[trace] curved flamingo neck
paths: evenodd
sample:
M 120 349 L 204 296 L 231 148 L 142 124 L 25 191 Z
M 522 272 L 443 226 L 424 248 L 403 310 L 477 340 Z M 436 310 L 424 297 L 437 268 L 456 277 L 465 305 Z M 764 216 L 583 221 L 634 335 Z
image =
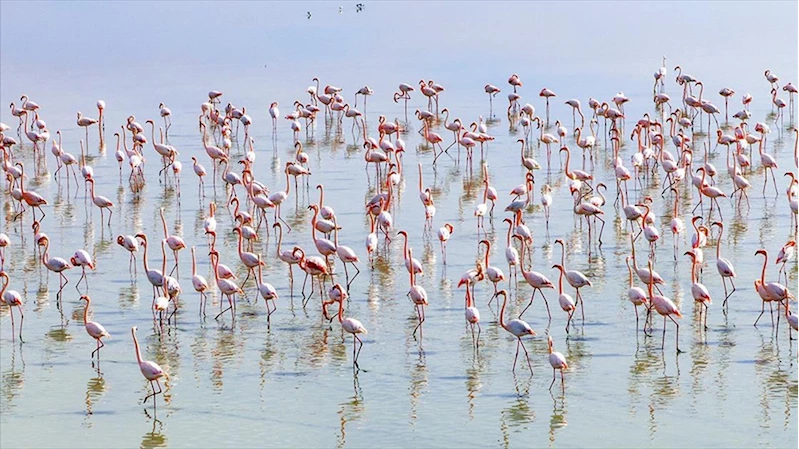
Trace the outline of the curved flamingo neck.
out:
M 339 292 L 341 296 L 340 295 L 339 304 L 338 319 L 340 323 L 343 323 L 343 299 L 343 294 L 341 290 L 341 288 L 339 288 Z
M 134 342 L 136 352 L 137 361 L 140 365 L 142 362 L 142 358 L 140 349 L 137 337 L 136 336 L 135 330 L 131 330 Z
M 4 283 L 3 284 L 2 289 L 0 289 L 0 298 L 2 298 L 2 297 L 5 292 L 7 288 L 9 283 L 9 279 L 7 275 L 3 274 L 2 278 L 4 279 Z
M 629 282 L 629 288 L 633 288 L 634 284 L 633 283 L 633 275 L 632 268 L 630 265 L 629 259 L 627 259 L 626 262 L 628 268 Z
M 196 262 L 195 249 L 193 246 L 191 251 L 192 257 L 192 277 L 196 276 Z
M 768 254 L 769 253 L 766 252 L 762 253 L 764 256 L 764 260 L 762 269 L 761 274 L 761 282 L 765 287 L 765 275 L 767 267 L 768 258 Z
M 504 316 L 507 303 L 507 294 L 503 294 L 503 301 L 499 316 L 500 324 L 503 328 L 507 330 L 508 328 L 507 324 L 506 324 Z M 468 283 L 467 285 L 467 291 L 468 289 Z
M 168 238 L 168 231 L 166 222 L 163 208 L 161 208 L 160 213 L 162 221 L 162 225 L 163 225 L 165 239 Z
M 278 237 L 279 239 L 277 245 L 276 252 L 279 256 L 280 255 L 282 242 L 283 235 L 282 228 L 281 226 L 278 226 L 279 231 L 279 235 Z
M 86 304 L 83 315 L 84 325 L 86 325 L 88 321 L 88 313 L 90 305 L 90 300 L 88 296 L 86 298 Z
M 723 226 L 720 222 L 719 224 L 720 232 L 717 241 L 717 249 L 716 254 L 718 260 L 720 257 L 720 246 L 722 239 L 723 230 Z
M 312 239 L 316 242 L 317 238 L 316 237 L 316 228 L 318 212 L 319 212 L 318 208 L 314 208 L 314 214 L 311 221 L 312 237 Z

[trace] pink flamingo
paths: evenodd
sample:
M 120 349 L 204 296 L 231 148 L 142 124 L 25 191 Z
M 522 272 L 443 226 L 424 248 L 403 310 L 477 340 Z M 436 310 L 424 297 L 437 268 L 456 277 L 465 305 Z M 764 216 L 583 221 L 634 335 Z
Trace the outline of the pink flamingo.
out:
M 92 366 L 94 366 L 94 355 L 97 354 L 98 367 L 99 365 L 100 349 L 105 346 L 101 339 L 106 338 L 110 338 L 111 336 L 101 324 L 94 321 L 88 321 L 88 316 L 91 300 L 88 295 L 83 295 L 79 298 L 86 301 L 83 318 L 86 331 L 90 336 L 96 340 L 97 348 L 91 353 L 92 361 Z
M 137 361 L 142 374 L 150 383 L 153 392 L 145 397 L 144 402 L 148 399 L 162 393 L 163 392 L 160 383 L 160 379 L 163 378 L 169 379 L 168 375 L 157 363 L 150 361 L 143 361 L 142 358 L 138 340 L 136 336 L 137 326 L 132 326 L 131 331 L 136 352 Z M 158 391 L 155 391 L 154 381 L 158 387 Z M 154 397 L 154 408 L 156 403 Z
M 549 362 L 553 369 L 553 379 L 550 385 L 549 389 L 551 390 L 555 382 L 556 378 L 556 370 L 560 370 L 561 373 L 562 389 L 565 393 L 564 373 L 563 369 L 568 369 L 568 365 L 564 355 L 559 352 L 553 351 L 553 341 L 551 336 L 548 336 L 548 340 Z
M 528 366 L 532 377 L 533 371 L 528 352 L 522 341 L 522 337 L 529 335 L 535 336 L 536 334 L 529 324 L 522 320 L 518 319 L 513 319 L 509 321 L 505 322 L 505 311 L 507 303 L 507 293 L 505 290 L 501 290 L 496 294 L 503 297 L 503 300 L 499 317 L 501 327 L 517 338 L 516 354 L 515 355 L 512 371 L 515 372 L 515 368 L 519 353 L 519 346 L 523 349 L 526 357 Z
M 22 308 L 23 304 L 21 294 L 14 290 L 7 290 L 10 280 L 6 272 L 4 271 L 0 271 L 0 278 L 5 279 L 1 290 L 0 288 L 0 296 L 5 304 L 11 308 L 16 306 L 18 308 L 20 316 L 20 324 L 19 337 L 22 341 L 22 327 L 24 319 L 24 313 Z M 12 324 L 12 336 L 13 338 L 14 318 L 13 309 L 10 309 Z

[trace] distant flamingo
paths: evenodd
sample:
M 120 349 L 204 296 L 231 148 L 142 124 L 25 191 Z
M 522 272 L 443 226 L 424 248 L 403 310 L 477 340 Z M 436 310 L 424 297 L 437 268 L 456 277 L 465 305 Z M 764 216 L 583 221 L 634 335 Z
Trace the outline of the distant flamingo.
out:
M 263 281 L 262 270 L 263 263 L 259 253 L 258 260 L 258 271 L 257 284 L 259 293 L 264 300 L 267 310 L 267 323 L 268 329 L 271 329 L 271 316 L 276 309 L 275 301 L 279 298 L 276 288 L 271 284 Z M 272 306 L 270 309 L 270 300 L 272 302 Z
M 195 248 L 193 245 L 191 249 L 192 259 L 192 285 L 196 292 L 200 293 L 200 313 L 204 318 L 206 308 L 207 296 L 206 292 L 209 288 L 209 285 L 206 279 L 201 275 L 197 274 L 196 263 Z
M 716 265 L 723 282 L 725 293 L 725 298 L 722 306 L 726 311 L 728 298 L 734 293 L 736 289 L 734 283 L 734 279 L 736 276 L 735 270 L 730 261 L 720 256 L 720 249 L 724 225 L 720 222 L 713 222 L 712 226 L 719 226 L 719 233 L 717 241 L 717 247 L 716 256 L 717 260 Z M 728 277 L 733 289 L 728 294 L 726 283 Z
M 648 285 L 650 301 L 650 307 L 654 308 L 657 312 L 659 314 L 664 317 L 664 327 L 662 341 L 662 349 L 665 349 L 666 317 L 672 320 L 676 327 L 676 338 L 675 340 L 678 354 L 682 352 L 679 348 L 679 325 L 672 315 L 675 315 L 681 319 L 682 315 L 677 307 L 672 300 L 661 295 L 654 295 L 652 290 L 654 283 L 652 278 L 650 278 Z M 648 260 L 648 267 L 651 273 L 652 270 L 652 261 Z
M 111 336 L 101 324 L 94 321 L 88 321 L 88 316 L 91 300 L 88 295 L 83 295 L 79 298 L 86 301 L 83 318 L 86 331 L 90 336 L 96 340 L 97 348 L 91 353 L 92 361 L 92 366 L 94 366 L 94 361 L 93 359 L 96 352 L 97 355 L 98 366 L 99 365 L 100 349 L 105 346 L 101 338 L 110 338 Z
M 413 331 L 414 339 L 418 329 L 420 333 L 420 338 L 422 338 L 423 334 L 421 330 L 422 325 L 425 320 L 424 307 L 429 304 L 426 290 L 421 286 L 417 285 L 415 279 L 415 270 L 409 270 L 410 282 L 410 287 L 408 295 L 414 304 L 419 320 L 419 322 Z M 407 251 L 409 259 L 413 260 L 412 251 L 409 247 Z
M 633 283 L 633 269 L 630 263 L 632 256 L 626 256 L 626 262 L 629 273 L 629 279 L 628 298 L 633 305 L 636 315 L 636 331 L 638 331 L 639 323 L 638 306 L 643 305 L 647 307 L 648 298 L 645 291 L 639 287 L 635 287 Z
M 38 246 L 44 246 L 44 251 L 42 254 L 42 262 L 48 270 L 59 274 L 59 288 L 58 295 L 60 296 L 62 290 L 69 282 L 63 272 L 73 267 L 71 264 L 63 258 L 57 257 L 49 258 L 49 248 L 50 242 L 48 236 L 42 236 L 37 242 Z
M 548 336 L 548 340 L 549 362 L 553 369 L 553 379 L 550 385 L 549 389 L 551 390 L 555 382 L 556 378 L 556 370 L 560 370 L 561 373 L 562 389 L 565 392 L 564 375 L 563 369 L 568 369 L 568 365 L 564 355 L 559 352 L 553 351 L 553 341 L 551 336 Z
M 501 327 L 517 338 L 516 354 L 515 355 L 512 371 L 515 371 L 516 362 L 518 358 L 519 350 L 519 346 L 523 349 L 526 357 L 528 366 L 532 377 L 533 371 L 528 352 L 522 341 L 522 337 L 529 335 L 535 336 L 536 334 L 529 324 L 522 320 L 518 319 L 513 319 L 507 322 L 505 320 L 505 311 L 507 303 L 507 291 L 501 289 L 496 295 L 504 297 L 500 311 L 499 318 Z
M 20 324 L 19 337 L 22 341 L 22 329 L 24 318 L 24 313 L 22 308 L 23 304 L 21 294 L 14 290 L 7 290 L 10 280 L 7 273 L 4 271 L 0 271 L 0 278 L 4 278 L 4 282 L 0 292 L 0 296 L 3 302 L 10 308 L 9 312 L 11 316 L 12 324 L 12 336 L 13 338 L 14 318 L 13 307 L 17 306 L 20 316 Z
M 452 234 L 454 229 L 452 225 L 447 222 L 443 227 L 439 228 L 438 233 L 438 238 L 440 242 L 442 256 L 443 260 L 443 264 L 446 265 L 446 250 L 447 242 L 450 238 Z
M 465 308 L 465 318 L 471 329 L 473 343 L 479 350 L 479 340 L 481 332 L 481 328 L 479 323 L 480 319 L 479 310 L 474 306 L 474 302 L 472 296 L 471 297 L 470 281 L 467 281 L 466 285 Z M 475 339 L 474 328 L 476 324 L 478 331 Z
M 344 318 L 343 315 L 344 304 L 343 303 L 345 297 L 344 293 L 338 297 L 339 310 L 337 316 L 343 330 L 353 336 L 353 364 L 354 368 L 360 370 L 358 363 L 358 358 L 364 342 L 358 337 L 358 334 L 362 334 L 366 335 L 368 332 L 364 325 L 356 319 L 350 317 Z M 340 284 L 335 284 L 334 289 L 337 285 L 340 290 L 342 288 Z
M 101 224 L 103 220 L 103 210 L 106 209 L 109 211 L 109 218 L 107 224 L 109 227 L 113 211 L 111 208 L 114 207 L 114 203 L 107 198 L 103 196 L 95 195 L 95 182 L 93 178 L 86 179 L 86 182 L 90 183 L 90 189 L 92 201 L 101 211 Z
M 145 397 L 144 402 L 148 399 L 162 393 L 162 389 L 160 383 L 160 379 L 163 378 L 169 379 L 168 375 L 157 363 L 150 361 L 143 361 L 142 358 L 141 353 L 136 335 L 137 327 L 133 326 L 131 330 L 132 335 L 136 352 L 137 361 L 142 374 L 150 383 L 153 392 Z M 158 391 L 155 391 L 154 381 L 158 387 Z
M 565 270 L 563 266 L 558 264 L 552 266 L 553 269 L 558 269 L 560 273 L 558 284 L 559 298 L 559 304 L 564 312 L 568 313 L 568 320 L 565 329 L 568 335 L 569 331 L 569 326 L 572 318 L 576 310 L 575 300 L 568 294 L 563 291 L 563 279 L 565 275 Z
M 699 315 L 700 321 L 704 325 L 704 329 L 707 330 L 707 317 L 709 305 L 712 304 L 712 299 L 708 290 L 702 283 L 698 282 L 696 274 L 698 270 L 697 267 L 696 255 L 693 251 L 684 252 L 684 255 L 688 255 L 691 259 L 692 263 L 691 272 L 691 292 L 694 299 L 702 308 Z M 704 310 L 704 321 L 702 321 L 702 313 Z

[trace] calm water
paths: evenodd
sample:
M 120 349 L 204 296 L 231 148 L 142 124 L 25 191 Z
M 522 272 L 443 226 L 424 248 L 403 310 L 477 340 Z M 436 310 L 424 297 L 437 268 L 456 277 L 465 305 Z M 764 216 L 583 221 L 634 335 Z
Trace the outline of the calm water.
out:
M 751 286 L 761 266 L 753 251 L 764 246 L 773 256 L 791 235 L 783 172 L 793 168 L 793 133 L 774 124 L 763 71 L 769 67 L 784 82 L 797 82 L 796 3 L 708 4 L 551 3 L 464 4 L 368 3 L 360 14 L 353 3 L 337 4 L 165 3 L 3 3 L 0 7 L 2 51 L 0 95 L 5 106 L 25 92 L 40 105 L 51 132 L 62 129 L 65 149 L 77 155 L 84 132 L 74 124 L 77 109 L 96 117 L 95 100 L 107 101 L 107 152 L 98 153 L 96 127 L 90 131 L 90 160 L 97 178 L 97 192 L 117 203 L 109 228 L 81 189 L 52 180 L 55 162 L 47 147 L 48 174 L 34 175 L 29 143 L 13 150 L 30 171 L 27 185 L 49 199 L 42 230 L 50 236 L 52 256 L 68 257 L 82 247 L 95 257 L 99 268 L 88 275 L 94 318 L 110 331 L 99 373 L 88 360 L 95 343 L 84 331 L 74 268 L 59 311 L 57 276 L 47 274 L 34 253 L 30 213 L 13 222 L 9 195 L 3 194 L 2 230 L 12 238 L 5 269 L 25 300 L 24 344 L 12 340 L 8 308 L 0 308 L 0 446 L 369 446 L 376 436 L 387 446 L 796 446 L 797 429 L 797 346 L 769 323 L 753 328 L 761 303 Z M 629 96 L 625 138 L 643 112 L 653 113 L 650 85 L 662 55 L 706 83 L 705 96 L 720 106 L 719 88 L 735 88 L 730 111 L 738 111 L 742 92 L 754 94 L 752 123 L 765 120 L 772 127 L 766 150 L 777 157 L 779 196 L 761 193 L 763 172 L 749 174 L 751 209 L 721 201 L 726 225 L 721 252 L 737 267 L 737 288 L 726 316 L 721 311 L 723 292 L 710 245 L 703 281 L 714 297 L 705 334 L 697 324 L 686 257 L 672 260 L 671 199 L 660 198 L 661 173 L 635 197 L 653 196 L 661 236 L 655 267 L 667 280 L 664 292 L 681 306 L 680 355 L 675 354 L 673 327 L 669 327 L 665 351 L 660 350 L 659 318 L 652 339 L 636 333 L 633 308 L 626 298 L 629 242 L 621 212 L 613 207 L 613 170 L 603 144 L 593 176 L 610 184 L 603 247 L 588 244 L 586 228 L 573 218 L 568 188 L 554 156 L 552 175 L 536 172 L 535 206 L 524 215 L 534 234 L 533 267 L 556 280 L 550 266 L 561 258 L 554 239 L 567 241 L 567 266 L 587 273 L 595 286 L 584 290 L 586 320 L 566 335 L 555 293 L 548 292 L 553 319 L 548 331 L 569 362 L 565 391 L 549 390 L 545 310 L 538 300 L 524 317 L 540 335 L 527 341 L 535 373 L 511 371 L 516 341 L 497 325 L 497 311 L 486 306 L 492 287 L 478 285 L 476 302 L 482 313 L 481 347 L 476 354 L 463 318 L 463 292 L 456 283 L 479 255 L 474 210 L 483 190 L 465 165 L 444 156 L 434 171 L 431 150 L 420 143 L 419 122 L 410 116 L 403 180 L 394 213 L 395 229 L 406 229 L 426 274 L 418 279 L 430 296 L 422 343 L 411 337 L 416 321 L 399 239 L 381 250 L 373 271 L 362 261 L 346 312 L 369 329 L 360 358 L 363 371 L 353 377 L 350 339 L 321 319 L 316 296 L 302 309 L 298 282 L 291 298 L 285 265 L 274 258 L 276 236 L 263 233 L 256 249 L 267 256 L 264 276 L 281 294 L 268 332 L 264 306 L 240 299 L 235 325 L 226 317 L 213 321 L 220 299 L 214 294 L 205 321 L 198 314 L 198 297 L 190 285 L 189 251 L 181 251 L 182 306 L 176 324 L 157 334 L 150 312 L 151 290 L 140 264 L 135 279 L 127 269 L 127 253 L 114 242 L 115 235 L 145 231 L 153 240 L 162 233 L 158 209 L 165 206 L 169 230 L 197 247 L 199 273 L 211 278 L 202 224 L 209 201 L 218 201 L 220 259 L 240 272 L 224 188 L 208 181 L 201 200 L 189 158 L 195 156 L 211 170 L 197 130 L 197 114 L 208 89 L 223 90 L 223 101 L 246 107 L 254 122 L 255 176 L 274 191 L 284 189 L 283 165 L 293 159 L 292 132 L 284 119 L 273 136 L 267 109 L 270 101 L 280 101 L 283 116 L 296 98 L 306 102 L 311 77 L 342 87 L 348 102 L 364 83 L 375 89 L 366 109 L 372 136 L 380 114 L 404 120 L 403 106 L 389 100 L 398 83 L 432 78 L 446 87 L 440 101 L 467 124 L 489 114 L 483 84 L 500 86 L 488 132 L 497 138 L 488 145 L 489 174 L 501 197 L 493 222 L 486 220 L 492 263 L 505 271 L 503 211 L 510 190 L 524 180 L 516 141 L 524 133 L 505 117 L 508 74 L 518 72 L 524 83 L 519 93 L 543 115 L 545 103 L 536 95 L 544 85 L 558 93 L 550 114 L 572 128 L 568 98 L 608 100 L 620 90 Z M 302 137 L 312 170 L 311 186 L 322 183 L 343 228 L 339 239 L 365 259 L 364 239 L 370 228 L 361 205 L 374 194 L 374 183 L 364 175 L 363 149 L 355 143 L 346 119 L 340 133 L 320 120 L 314 132 Z M 158 159 L 148 143 L 147 187 L 137 199 L 119 177 L 112 135 L 130 114 L 155 120 L 162 100 L 174 111 L 170 139 L 184 165 L 181 197 L 157 180 Z M 416 162 L 424 162 L 424 184 L 432 189 L 436 203 L 435 230 L 447 221 L 455 226 L 444 267 L 436 237 L 423 234 L 424 213 L 417 197 Z M 298 244 L 313 254 L 307 205 L 319 201 L 313 188 L 288 198 L 282 213 L 294 230 L 284 236 L 284 246 Z M 141 404 L 150 387 L 138 370 L 129 331 L 138 325 L 144 358 L 157 361 L 171 375 L 154 417 L 151 403 Z M 556 188 L 549 233 L 538 201 L 544 181 Z M 517 316 L 532 291 L 524 282 L 513 288 L 508 316 Z M 707 45 L 692 42 L 699 25 L 718 30 Z M 670 70 L 666 89 L 676 106 L 681 93 Z M 744 14 L 753 23 L 743 36 L 730 25 Z M 409 104 L 410 111 L 427 106 L 417 90 Z M 793 38 L 776 42 L 764 23 Z M 628 140 L 621 152 L 627 166 L 635 144 Z M 721 147 L 712 162 L 723 172 L 725 157 Z M 0 120 L 17 127 L 7 108 L 0 109 Z M 679 207 L 687 222 L 692 206 L 684 200 Z M 730 178 L 720 176 L 721 189 L 731 192 Z M 437 130 L 448 144 L 452 134 L 441 126 Z M 791 286 L 796 286 L 796 264 L 791 263 Z M 671 38 L 658 49 L 656 42 L 667 32 Z M 151 265 L 161 261 L 157 250 L 149 255 Z M 660 26 L 638 20 L 659 16 Z M 747 65 L 730 62 L 744 53 Z M 545 148 L 534 156 L 544 165 Z M 696 136 L 699 160 L 703 136 Z

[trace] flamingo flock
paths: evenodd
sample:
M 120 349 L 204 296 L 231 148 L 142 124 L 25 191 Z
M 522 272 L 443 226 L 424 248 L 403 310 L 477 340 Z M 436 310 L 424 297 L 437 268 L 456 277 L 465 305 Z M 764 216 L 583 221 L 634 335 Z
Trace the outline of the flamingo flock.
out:
M 85 130 L 79 144 L 64 142 L 61 129 L 53 136 L 42 118 L 46 109 L 25 95 L 9 107 L 18 127 L 0 123 L 5 189 L 14 235 L 0 234 L 2 302 L 19 313 L 18 324 L 12 311 L 12 337 L 22 340 L 23 312 L 29 299 L 9 288 L 20 282 L 6 271 L 7 250 L 30 231 L 17 223 L 30 223 L 40 267 L 59 278 L 58 305 L 72 295 L 65 290 L 72 269 L 81 268 L 81 277 L 74 285 L 85 304 L 82 322 L 97 345 L 89 358 L 98 364 L 109 330 L 89 318 L 91 301 L 89 283 L 98 264 L 84 247 L 67 259 L 51 253 L 51 238 L 61 225 L 44 212 L 55 200 L 36 193 L 26 181 L 49 171 L 44 150 L 49 140 L 55 160 L 54 182 L 69 188 L 71 175 L 77 189 L 79 168 L 85 185 L 84 198 L 100 210 L 99 228 L 115 232 L 120 258 L 128 254 L 130 282 L 139 282 L 138 263 L 152 287 L 151 313 L 155 334 L 175 325 L 178 316 L 196 300 L 198 313 L 205 319 L 207 300 L 218 290 L 220 310 L 213 320 L 235 327 L 239 301 L 260 297 L 265 301 L 264 332 L 271 332 L 275 310 L 285 306 L 284 296 L 301 295 L 303 309 L 321 308 L 320 321 L 352 336 L 352 367 L 357 376 L 364 337 L 381 338 L 346 311 L 362 270 L 373 272 L 389 262 L 393 245 L 401 246 L 411 312 L 415 318 L 410 336 L 422 344 L 427 307 L 442 303 L 437 294 L 429 295 L 422 283 L 437 276 L 448 277 L 445 266 L 464 265 L 448 254 L 448 245 L 472 246 L 474 256 L 456 286 L 465 290 L 464 316 L 475 353 L 479 355 L 482 330 L 486 325 L 504 329 L 517 340 L 512 372 L 522 351 L 531 376 L 534 370 L 525 340 L 546 335 L 553 387 L 559 370 L 564 394 L 564 373 L 572 369 L 550 334 L 551 321 L 561 321 L 567 335 L 591 319 L 592 311 L 609 305 L 593 290 L 603 275 L 574 269 L 575 255 L 586 251 L 589 261 L 603 251 L 605 226 L 612 226 L 628 269 L 628 298 L 635 312 L 635 332 L 650 338 L 656 325 L 653 312 L 664 318 L 660 347 L 665 349 L 667 328 L 674 324 L 675 350 L 680 353 L 679 320 L 690 314 L 666 295 L 667 283 L 654 269 L 690 263 L 690 293 L 696 305 L 701 329 L 708 330 L 708 314 L 729 313 L 729 303 L 754 300 L 740 286 L 752 281 L 761 304 L 755 327 L 768 307 L 776 332 L 784 316 L 790 340 L 798 322 L 790 307 L 797 227 L 799 132 L 793 123 L 793 84 L 780 88 L 778 77 L 766 69 L 762 97 L 777 109 L 772 115 L 750 127 L 752 95 L 741 95 L 741 110 L 729 115 L 727 109 L 735 105 L 736 90 L 721 85 L 724 114 L 705 94 L 704 83 L 677 66 L 674 70 L 678 98 L 671 99 L 665 65 L 655 72 L 651 110 L 638 119 L 624 114 L 634 101 L 619 91 L 606 101 L 573 98 L 561 103 L 572 108 L 572 130 L 557 118 L 558 94 L 545 86 L 537 93 L 545 114 L 539 116 L 531 103 L 522 104 L 525 87 L 519 74 L 509 76 L 507 122 L 521 149 L 495 144 L 493 100 L 503 88 L 485 83 L 489 120 L 454 117 L 455 108 L 438 106 L 448 101 L 446 88 L 432 79 L 400 84 L 392 101 L 404 100 L 405 121 L 379 116 L 376 125 L 367 118 L 366 97 L 389 97 L 366 86 L 356 89 L 352 106 L 344 99 L 344 89 L 313 79 L 307 96 L 282 113 L 278 101 L 250 108 L 223 103 L 223 92 L 211 91 L 199 102 L 195 146 L 206 150 L 189 158 L 197 185 L 204 238 L 194 240 L 181 236 L 180 211 L 181 154 L 191 150 L 170 145 L 173 111 L 162 102 L 151 112 L 164 122 L 156 135 L 156 121 L 149 118 L 150 136 L 133 114 L 115 128 L 117 169 L 101 172 L 91 165 L 90 128 L 97 127 L 99 156 L 105 155 L 106 102 L 97 100 L 97 120 L 77 111 L 77 125 Z M 723 213 L 743 215 L 760 199 L 791 215 L 789 237 L 748 257 L 764 256 L 760 277 L 737 271 L 729 258 Z M 358 209 L 367 228 L 363 247 L 346 246 L 339 242 L 356 234 L 357 215 L 339 214 L 325 198 L 325 186 L 313 180 L 325 170 L 347 171 L 340 176 L 365 177 L 371 189 Z M 171 189 L 177 196 L 159 208 L 163 237 L 114 217 L 121 205 L 102 195 L 114 181 L 135 199 L 147 189 Z M 462 170 L 473 194 L 462 222 L 445 222 L 436 212 L 443 199 L 439 180 L 425 186 L 423 172 L 437 176 L 444 165 Z M 292 134 L 291 160 L 272 165 L 278 182 L 268 186 L 266 157 L 255 146 L 257 108 L 269 112 L 274 147 L 278 136 Z M 318 128 L 330 130 L 365 162 L 365 168 L 326 166 L 314 146 Z M 793 138 L 794 166 L 779 179 L 791 178 L 783 193 L 774 170 L 780 170 L 776 156 L 767 152 L 772 126 L 781 142 Z M 162 393 L 169 376 L 157 363 L 143 360 L 134 326 L 132 352 L 152 390 L 143 401 Z M 442 272 L 413 257 L 412 236 L 430 239 L 435 228 L 440 247 Z M 413 223 L 400 205 L 406 179 L 417 188 L 425 223 Z M 616 201 L 611 205 L 604 195 L 615 179 L 599 179 L 598 164 L 609 164 L 615 177 Z M 565 226 L 587 236 L 580 252 L 562 238 Z M 190 249 L 192 293 L 180 275 L 179 259 Z M 537 254 L 537 240 L 560 246 L 560 261 Z M 493 159 L 520 161 L 518 170 L 490 174 Z M 552 315 L 545 291 L 556 287 L 562 315 Z M 672 233 L 673 259 L 656 256 L 667 233 Z M 526 307 L 516 316 L 516 301 L 526 284 L 533 289 Z M 283 263 L 287 276 L 264 279 L 264 268 Z M 418 153 L 417 170 L 405 171 L 405 151 Z M 767 277 L 769 249 L 780 267 L 776 279 Z M 492 293 L 484 303 L 475 292 L 475 286 L 486 281 Z M 553 210 L 570 211 L 575 222 L 552 221 Z M 497 247 L 504 249 L 507 277 L 498 258 L 489 258 Z M 418 128 L 422 143 L 410 149 L 405 142 Z M 198 272 L 198 260 L 207 260 L 212 274 L 206 278 Z M 414 119 L 408 120 L 408 101 L 420 100 Z M 494 229 L 495 203 L 503 212 L 501 229 Z M 726 160 L 726 170 L 716 170 L 708 155 Z M 147 258 L 161 247 L 160 265 L 151 266 Z M 532 306 L 537 293 L 545 303 L 546 315 Z M 343 119 L 352 119 L 351 137 L 340 131 Z M 222 260 L 227 247 L 235 248 L 239 259 Z M 304 272 L 302 288 L 295 291 L 295 271 Z M 752 187 L 757 176 L 764 177 L 760 197 Z M 505 192 L 490 183 L 500 177 L 501 185 L 519 185 Z M 703 284 L 712 279 L 721 280 L 723 291 Z M 319 192 L 318 203 L 311 202 L 311 185 Z M 706 247 L 715 245 L 715 257 L 706 258 Z M 544 323 L 546 328 L 537 333 L 529 323 Z M 777 196 L 766 194 L 770 178 Z M 80 158 L 67 150 L 80 146 Z M 779 97 L 780 91 L 789 93 L 788 103 Z M 346 202 L 360 201 L 348 191 Z M 297 227 L 311 231 L 298 237 Z M 666 213 L 656 218 L 659 204 Z M 717 270 L 704 268 L 713 260 Z

